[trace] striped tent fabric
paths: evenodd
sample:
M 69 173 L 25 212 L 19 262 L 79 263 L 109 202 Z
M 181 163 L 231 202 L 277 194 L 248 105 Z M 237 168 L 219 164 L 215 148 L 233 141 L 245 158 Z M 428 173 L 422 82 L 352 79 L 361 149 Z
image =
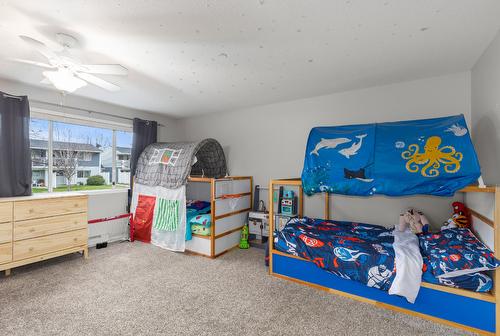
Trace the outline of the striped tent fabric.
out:
M 176 231 L 178 227 L 179 220 L 178 216 L 179 212 L 179 200 L 171 200 L 160 198 L 158 198 L 156 202 L 153 227 L 156 229 L 164 231 Z

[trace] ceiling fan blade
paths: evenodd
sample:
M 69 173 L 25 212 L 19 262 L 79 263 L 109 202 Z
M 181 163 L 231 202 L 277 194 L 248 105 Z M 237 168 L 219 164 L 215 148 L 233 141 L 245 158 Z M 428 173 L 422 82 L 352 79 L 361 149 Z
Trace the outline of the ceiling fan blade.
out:
M 120 90 L 120 87 L 116 85 L 102 79 L 90 74 L 78 72 L 76 72 L 75 75 L 80 78 L 92 84 L 109 91 L 115 92 Z
M 88 73 L 93 74 L 120 75 L 124 76 L 128 74 L 128 69 L 118 64 L 84 64 L 79 67 L 81 67 L 80 72 Z
M 15 62 L 22 63 L 23 63 L 40 67 L 53 69 L 57 67 L 46 63 L 34 61 L 22 59 L 12 58 L 8 60 Z
M 38 40 L 32 38 L 28 36 L 23 35 L 19 35 L 20 38 L 31 46 L 43 55 L 48 59 L 58 59 L 59 57 L 42 42 Z

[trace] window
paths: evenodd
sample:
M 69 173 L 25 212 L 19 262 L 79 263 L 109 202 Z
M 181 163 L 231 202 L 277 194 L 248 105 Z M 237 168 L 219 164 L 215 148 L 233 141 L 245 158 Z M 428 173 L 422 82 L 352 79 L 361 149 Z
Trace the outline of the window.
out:
M 116 134 L 117 151 L 116 166 L 116 182 L 118 186 L 130 186 L 130 158 L 132 147 L 132 132 L 117 131 Z
M 91 176 L 91 172 L 87 170 L 83 171 L 84 170 L 79 170 L 77 173 L 77 178 L 87 178 Z
M 48 128 L 49 122 L 46 120 L 32 118 L 30 121 L 30 141 L 32 164 L 32 190 L 36 193 L 48 191 L 48 158 L 47 154 L 48 146 Z
M 93 122 L 85 121 L 85 125 L 33 118 L 30 121 L 30 135 L 33 183 L 33 192 L 49 192 L 90 190 L 118 188 L 128 188 L 130 177 L 130 167 L 129 156 L 131 151 L 132 133 L 126 131 L 97 127 L 101 125 L 91 126 Z M 87 185 L 87 178 L 98 175 L 103 178 L 94 178 L 92 185 Z M 51 160 L 48 160 L 51 152 Z M 116 153 L 115 158 L 112 153 Z
M 123 160 L 121 161 L 130 160 L 130 156 L 125 154 L 119 154 L 118 156 L 118 160 Z
M 92 153 L 88 152 L 78 152 L 78 160 L 83 161 L 92 161 Z

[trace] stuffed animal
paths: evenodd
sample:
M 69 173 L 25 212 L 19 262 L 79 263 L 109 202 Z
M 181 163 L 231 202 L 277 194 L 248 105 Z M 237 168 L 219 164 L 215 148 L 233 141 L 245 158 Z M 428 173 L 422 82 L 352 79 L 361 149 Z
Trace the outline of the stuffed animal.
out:
M 472 223 L 472 219 L 470 210 L 463 203 L 459 202 L 453 202 L 452 205 L 454 213 L 454 214 L 458 214 L 466 217 L 466 222 L 462 221 L 461 226 L 459 223 L 459 227 L 471 228 Z
M 468 209 L 463 203 L 459 202 L 453 202 L 452 205 L 453 209 L 453 213 L 451 217 L 447 221 L 443 223 L 441 230 L 445 230 L 451 228 L 471 228 L 471 215 Z
M 416 234 L 423 233 L 427 233 L 429 229 L 429 221 L 423 213 L 412 208 L 410 208 L 404 213 L 399 215 L 399 220 L 398 231 L 406 231 L 407 228 L 410 228 L 411 231 Z

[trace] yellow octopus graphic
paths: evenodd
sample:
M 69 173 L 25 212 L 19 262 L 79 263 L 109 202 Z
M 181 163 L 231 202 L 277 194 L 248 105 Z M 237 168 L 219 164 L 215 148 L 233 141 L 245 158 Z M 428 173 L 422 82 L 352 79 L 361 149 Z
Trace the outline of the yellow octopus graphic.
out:
M 439 147 L 442 141 L 439 136 L 432 136 L 427 139 L 424 148 L 424 152 L 420 152 L 419 144 L 412 144 L 408 146 L 408 150 L 404 151 L 401 155 L 403 159 L 408 160 L 406 164 L 406 169 L 413 174 L 419 171 L 425 177 L 435 177 L 440 174 L 439 169 L 443 163 L 444 167 L 444 171 L 448 173 L 456 173 L 460 168 L 460 163 L 463 158 L 463 154 L 455 150 L 455 148 L 451 146 L 447 146 Z

